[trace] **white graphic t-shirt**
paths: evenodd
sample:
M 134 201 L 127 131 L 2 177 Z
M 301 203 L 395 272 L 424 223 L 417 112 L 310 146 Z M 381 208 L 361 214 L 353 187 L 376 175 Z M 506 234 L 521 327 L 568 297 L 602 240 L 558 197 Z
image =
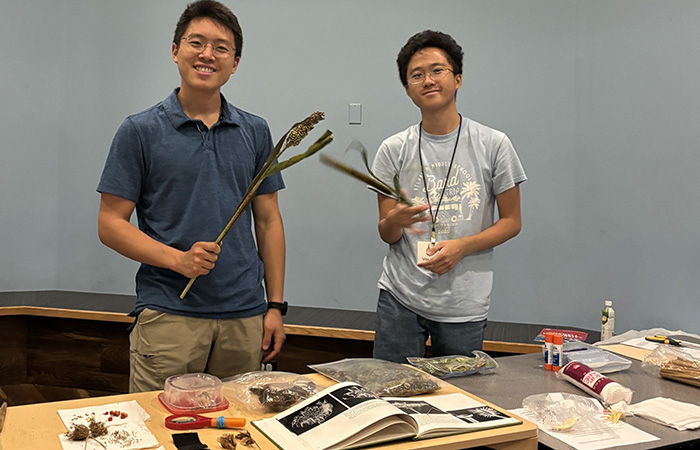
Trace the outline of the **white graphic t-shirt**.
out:
M 448 174 L 458 130 L 443 136 L 430 135 L 423 131 L 421 142 L 423 171 L 418 153 L 419 125 L 415 125 L 385 140 L 378 149 L 371 171 L 388 186 L 393 186 L 394 175 L 398 174 L 401 187 L 407 192 L 407 198 L 417 205 L 429 203 L 434 216 L 440 203 L 435 226 L 437 242 L 476 234 L 491 226 L 494 221 L 495 195 L 502 193 L 527 179 L 519 159 L 508 136 L 464 117 L 452 168 Z M 424 233 L 418 234 L 405 230 L 400 240 L 390 246 L 383 263 L 383 271 L 378 283 L 379 288 L 389 291 L 405 306 L 423 317 L 440 322 L 461 322 L 482 320 L 486 318 L 490 303 L 493 275 L 493 249 L 472 254 L 462 259 L 452 271 L 440 276 L 417 266 L 417 241 L 430 241 L 430 221 L 413 226 Z

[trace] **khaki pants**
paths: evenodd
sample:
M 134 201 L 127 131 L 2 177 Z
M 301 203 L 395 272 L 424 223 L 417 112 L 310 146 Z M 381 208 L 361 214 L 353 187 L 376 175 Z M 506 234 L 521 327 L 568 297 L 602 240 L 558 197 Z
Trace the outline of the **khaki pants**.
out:
M 207 373 L 223 378 L 250 371 L 259 370 L 262 357 L 263 315 L 246 318 L 234 319 L 207 319 L 182 316 L 144 309 L 139 315 L 130 336 L 130 393 L 163 389 L 165 381 L 169 376 L 188 373 Z

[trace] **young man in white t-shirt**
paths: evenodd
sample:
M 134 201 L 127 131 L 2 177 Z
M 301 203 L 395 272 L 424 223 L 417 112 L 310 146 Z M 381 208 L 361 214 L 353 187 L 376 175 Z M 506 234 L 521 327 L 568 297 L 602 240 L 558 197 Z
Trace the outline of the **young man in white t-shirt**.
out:
M 374 174 L 391 186 L 396 174 L 413 207 L 378 193 L 380 238 L 390 245 L 378 285 L 380 289 L 374 350 L 374 357 L 404 363 L 407 356 L 424 356 L 426 338 L 431 337 L 432 353 L 436 356 L 458 354 L 469 355 L 472 351 L 481 349 L 492 287 L 493 271 L 493 248 L 517 235 L 521 228 L 519 184 L 527 179 L 514 148 L 506 135 L 460 115 L 456 105 L 456 94 L 462 83 L 462 48 L 447 34 L 425 30 L 411 37 L 399 53 L 397 60 L 400 78 L 408 96 L 421 111 L 421 122 L 385 140 L 378 150 L 372 169 Z M 494 220 L 494 206 L 498 207 L 498 220 Z

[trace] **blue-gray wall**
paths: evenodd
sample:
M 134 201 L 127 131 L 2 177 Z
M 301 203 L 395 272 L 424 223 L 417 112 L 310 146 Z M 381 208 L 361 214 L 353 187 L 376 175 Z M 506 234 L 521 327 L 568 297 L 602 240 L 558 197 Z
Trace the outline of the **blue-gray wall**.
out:
M 395 69 L 395 54 L 411 34 L 429 28 L 450 32 L 465 49 L 465 73 L 457 104 L 464 115 L 510 134 L 531 180 L 522 186 L 524 225 L 521 235 L 498 249 L 491 319 L 597 328 L 603 298 L 613 298 L 618 314 L 618 331 L 659 326 L 699 333 L 700 238 L 696 228 L 700 220 L 696 175 L 700 162 L 700 1 L 532 0 L 381 1 L 275 0 L 227 2 L 241 20 L 245 40 L 242 63 L 223 93 L 238 106 L 268 118 L 275 140 L 294 122 L 319 109 L 327 113 L 324 127 L 335 131 L 336 141 L 324 151 L 360 166 L 359 157 L 342 151 L 356 137 L 374 152 L 383 138 L 419 121 L 418 112 L 402 90 Z M 99 197 L 95 189 L 111 138 L 124 117 L 164 99 L 180 81 L 169 53 L 174 25 L 186 2 L 161 0 L 81 1 L 0 0 L 0 230 L 0 291 L 45 290 L 132 293 L 136 265 L 99 244 L 95 230 Z M 358 183 L 324 167 L 315 159 L 284 172 L 288 187 L 280 196 L 288 238 L 286 298 L 293 304 L 372 311 L 376 297 L 376 282 L 385 248 L 376 234 L 377 207 L 374 195 Z M 363 125 L 347 125 L 348 103 L 363 104 Z

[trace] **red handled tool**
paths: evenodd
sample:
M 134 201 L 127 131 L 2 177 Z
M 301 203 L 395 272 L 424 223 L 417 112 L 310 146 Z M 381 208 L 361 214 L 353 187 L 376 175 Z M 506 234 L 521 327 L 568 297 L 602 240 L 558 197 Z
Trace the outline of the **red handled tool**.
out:
M 233 418 L 221 416 L 215 418 L 207 417 L 196 414 L 173 414 L 165 418 L 165 426 L 170 429 L 181 430 L 186 430 L 210 427 L 218 428 L 222 429 L 227 428 L 243 428 L 246 423 L 246 418 Z

